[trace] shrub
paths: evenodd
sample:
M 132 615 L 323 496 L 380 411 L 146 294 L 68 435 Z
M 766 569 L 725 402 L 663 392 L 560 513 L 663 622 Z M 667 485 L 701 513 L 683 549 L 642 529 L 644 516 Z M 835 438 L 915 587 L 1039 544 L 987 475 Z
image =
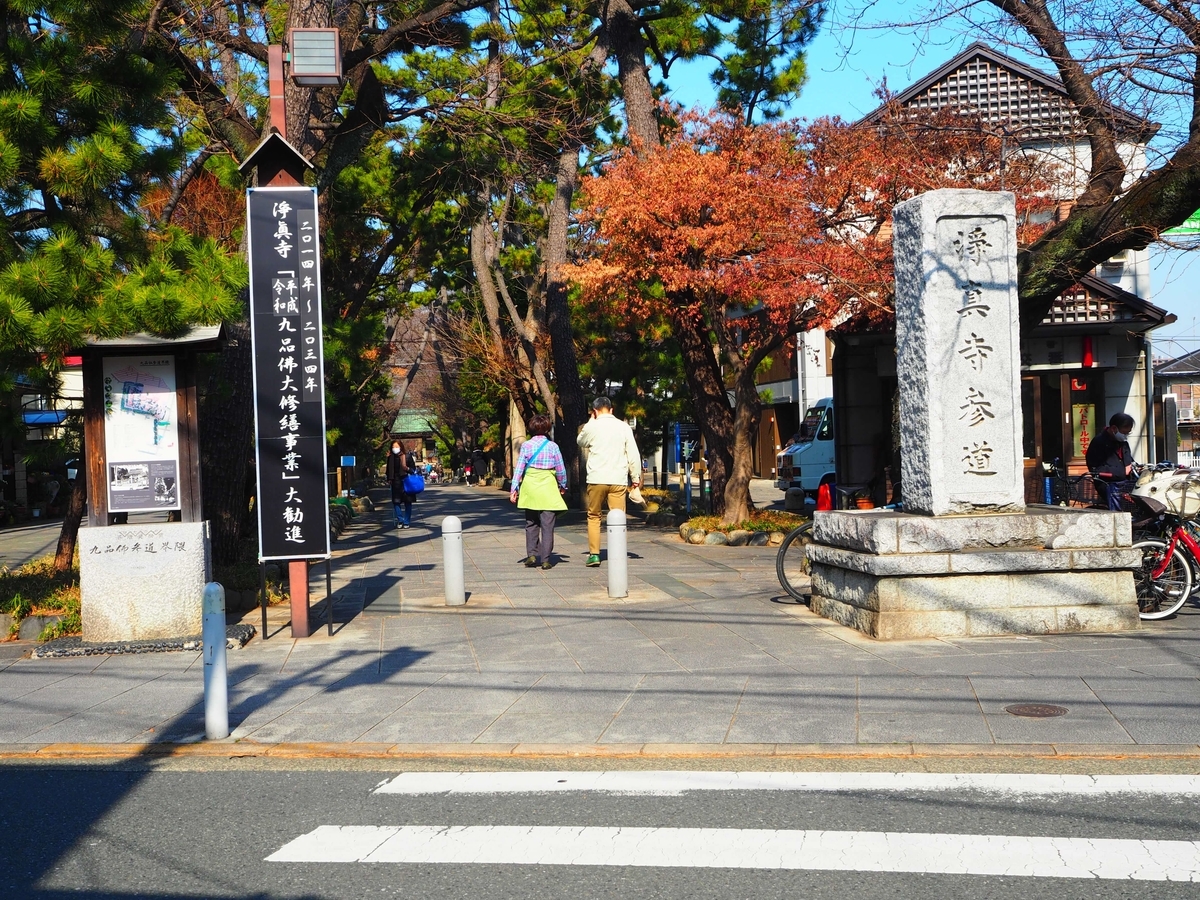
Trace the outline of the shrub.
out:
M 750 518 L 737 524 L 723 524 L 718 516 L 693 516 L 688 520 L 691 525 L 702 529 L 707 532 L 719 531 L 726 533 L 736 530 L 743 530 L 755 532 L 788 532 L 807 521 L 807 517 L 791 513 L 774 510 L 757 510 L 752 512 Z
M 78 571 L 78 556 L 69 572 L 59 573 L 54 572 L 54 554 L 49 554 L 12 570 L 0 567 L 0 612 L 14 616 L 14 630 L 23 619 L 31 615 L 62 615 L 63 620 L 55 631 L 65 634 L 80 632 L 80 595 Z

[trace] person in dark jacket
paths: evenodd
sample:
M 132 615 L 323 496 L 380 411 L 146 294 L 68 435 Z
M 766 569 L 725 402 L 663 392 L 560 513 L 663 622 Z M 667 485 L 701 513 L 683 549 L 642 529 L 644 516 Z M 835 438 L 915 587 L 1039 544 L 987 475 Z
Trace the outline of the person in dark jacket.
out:
M 410 460 L 406 457 L 402 444 L 398 441 L 393 441 L 385 469 L 385 479 L 390 486 L 396 527 L 402 529 L 410 527 L 412 503 L 416 496 L 405 491 L 403 483 L 405 477 L 410 471 Z
M 1132 454 L 1128 444 L 1128 436 L 1134 425 L 1134 418 L 1124 413 L 1116 413 L 1111 418 L 1109 424 L 1088 446 L 1085 457 L 1089 469 L 1097 478 L 1097 484 L 1103 487 L 1107 496 L 1108 509 L 1120 512 L 1120 487 L 1131 477 L 1133 464 Z
M 486 476 L 488 468 L 488 460 L 482 449 L 477 448 L 472 452 L 471 459 L 471 464 L 473 483 L 477 485 L 481 484 L 482 478 Z

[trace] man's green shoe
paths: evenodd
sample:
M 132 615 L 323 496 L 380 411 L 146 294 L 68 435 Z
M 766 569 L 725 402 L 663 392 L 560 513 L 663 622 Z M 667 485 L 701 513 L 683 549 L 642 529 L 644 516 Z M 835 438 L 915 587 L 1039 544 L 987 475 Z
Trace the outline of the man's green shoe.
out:
M 599 554 L 591 554 L 587 557 L 586 566 L 589 567 L 599 567 L 601 562 Z

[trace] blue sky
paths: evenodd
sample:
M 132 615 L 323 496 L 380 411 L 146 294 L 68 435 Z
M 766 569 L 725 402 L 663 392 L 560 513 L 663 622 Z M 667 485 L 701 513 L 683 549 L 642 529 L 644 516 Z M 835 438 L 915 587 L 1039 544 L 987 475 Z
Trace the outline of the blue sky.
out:
M 807 52 L 809 80 L 798 100 L 790 108 L 790 116 L 811 118 L 833 114 L 853 121 L 875 108 L 874 90 L 885 77 L 889 88 L 897 92 L 927 74 L 979 38 L 963 32 L 961 25 L 952 24 L 931 29 L 920 39 L 896 29 L 861 27 L 852 34 L 836 22 L 824 26 Z M 1153 302 L 1178 316 L 1177 323 L 1154 332 L 1156 355 L 1175 356 L 1200 348 L 1200 249 L 1185 252 L 1155 246 L 1151 252 Z M 708 66 L 694 65 L 687 67 L 673 67 L 670 80 L 672 98 L 686 106 L 712 104 L 714 95 L 707 76 Z M 903 16 L 898 0 L 882 0 L 882 12 L 873 17 L 875 23 L 888 13 L 898 18 Z M 1047 71 L 1045 64 L 1027 57 L 1027 63 Z

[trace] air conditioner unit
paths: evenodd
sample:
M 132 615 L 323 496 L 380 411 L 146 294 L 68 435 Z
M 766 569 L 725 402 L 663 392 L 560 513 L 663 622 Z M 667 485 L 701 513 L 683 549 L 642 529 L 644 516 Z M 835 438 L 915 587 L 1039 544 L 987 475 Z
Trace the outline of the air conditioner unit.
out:
M 1102 268 L 1107 269 L 1123 269 L 1128 259 L 1129 250 L 1121 250 L 1102 263 Z

